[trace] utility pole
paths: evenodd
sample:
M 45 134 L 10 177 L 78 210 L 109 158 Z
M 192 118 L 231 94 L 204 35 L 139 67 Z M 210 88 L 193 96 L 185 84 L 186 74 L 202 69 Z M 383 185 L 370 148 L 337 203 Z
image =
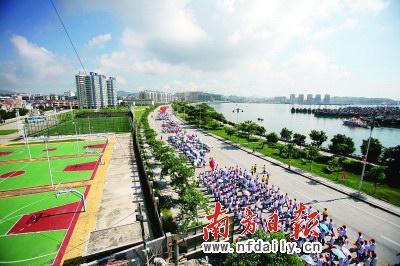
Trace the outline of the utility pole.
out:
M 367 150 L 364 158 L 363 159 L 363 167 L 359 182 L 358 193 L 359 197 L 360 196 L 362 191 L 362 187 L 363 179 L 367 162 L 370 145 L 372 133 L 374 128 L 377 123 L 375 120 L 375 114 L 373 114 L 372 122 L 368 123 L 370 124 L 370 133 L 367 146 Z
M 144 217 L 142 213 L 142 210 L 141 205 L 142 204 L 138 203 L 138 210 L 139 214 L 136 215 L 136 220 L 140 222 L 142 233 L 142 237 L 144 245 L 144 250 L 143 250 L 145 257 L 145 265 L 149 266 L 148 260 L 147 247 L 145 235 L 144 224 Z

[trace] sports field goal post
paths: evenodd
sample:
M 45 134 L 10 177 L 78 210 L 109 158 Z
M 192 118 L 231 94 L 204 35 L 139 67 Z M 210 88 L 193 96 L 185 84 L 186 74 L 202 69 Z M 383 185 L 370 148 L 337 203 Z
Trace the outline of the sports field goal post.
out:
M 70 193 L 74 194 L 81 198 L 81 199 L 83 206 L 84 212 L 86 212 L 86 202 L 84 194 L 75 189 L 71 188 L 67 188 L 63 189 L 60 189 L 56 191 L 56 197 L 58 198 L 61 194 L 65 194 Z

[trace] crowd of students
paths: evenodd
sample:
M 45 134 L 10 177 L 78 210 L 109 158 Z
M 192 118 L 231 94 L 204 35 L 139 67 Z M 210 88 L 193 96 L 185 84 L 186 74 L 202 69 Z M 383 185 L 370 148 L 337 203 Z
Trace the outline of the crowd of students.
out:
M 206 166 L 206 152 L 203 148 L 204 145 L 200 139 L 196 135 L 192 134 L 177 133 L 168 137 L 168 140 L 171 145 L 178 149 L 184 154 L 185 154 L 192 164 L 196 167 Z
M 302 204 L 295 198 L 290 198 L 287 193 L 282 193 L 279 187 L 268 184 L 269 175 L 264 166 L 263 170 L 258 173 L 256 165 L 252 167 L 251 172 L 237 167 L 219 168 L 217 164 L 214 170 L 199 174 L 199 183 L 206 188 L 207 193 L 212 195 L 216 201 L 219 201 L 228 212 L 234 214 L 235 222 L 241 231 L 244 227 L 240 222 L 247 214 L 245 208 L 247 207 L 256 215 L 254 220 L 260 230 L 268 231 L 269 215 L 275 212 L 279 215 L 280 230 L 292 234 L 293 232 L 293 221 L 296 212 Z M 343 266 L 353 264 L 377 266 L 376 243 L 374 239 L 366 241 L 360 231 L 357 240 L 353 243 L 348 238 L 346 225 L 342 225 L 336 228 L 334 221 L 330 217 L 326 208 L 321 212 L 315 209 L 311 206 L 306 206 L 303 215 L 300 219 L 300 223 L 305 226 L 307 215 L 315 211 L 317 212 L 316 218 L 319 222 L 319 226 L 314 228 L 317 236 L 310 235 L 306 236 L 300 234 L 299 240 L 290 239 L 297 242 L 297 246 L 301 248 L 305 241 L 313 242 L 318 241 L 324 246 L 323 253 L 319 254 L 306 254 L 302 253 L 298 254 L 306 261 L 305 265 L 331 266 L 336 265 Z

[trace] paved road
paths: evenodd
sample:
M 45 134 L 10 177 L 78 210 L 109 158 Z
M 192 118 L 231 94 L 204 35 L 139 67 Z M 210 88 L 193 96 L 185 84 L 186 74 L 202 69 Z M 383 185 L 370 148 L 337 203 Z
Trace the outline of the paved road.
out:
M 265 163 L 267 171 L 271 173 L 270 184 L 280 187 L 283 193 L 287 192 L 291 198 L 296 198 L 307 205 L 311 205 L 315 208 L 321 210 L 327 208 L 330 216 L 333 220 L 336 226 L 346 224 L 350 241 L 355 242 L 359 231 L 363 233 L 364 239 L 368 239 L 374 238 L 377 243 L 377 253 L 380 265 L 391 265 L 399 263 L 400 258 L 395 255 L 400 252 L 400 217 L 391 214 L 371 206 L 366 203 L 355 200 L 346 195 L 277 166 L 275 166 L 264 160 L 244 151 L 234 147 L 196 130 L 186 126 L 187 132 L 196 134 L 212 147 L 209 157 L 214 157 L 218 165 L 222 167 L 237 166 L 250 170 L 251 165 L 257 164 L 259 173 Z M 161 121 L 157 121 L 149 117 L 151 127 L 161 134 Z M 207 170 L 203 168 L 197 168 L 196 173 Z M 168 134 L 162 134 L 165 141 Z M 156 117 L 156 112 L 154 112 L 152 117 Z

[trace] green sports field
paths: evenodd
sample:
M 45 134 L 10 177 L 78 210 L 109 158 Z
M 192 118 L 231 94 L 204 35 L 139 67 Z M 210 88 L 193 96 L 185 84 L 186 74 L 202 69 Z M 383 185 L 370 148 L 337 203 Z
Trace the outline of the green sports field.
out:
M 23 215 L 42 210 L 60 206 L 71 203 L 78 202 L 79 198 L 72 194 L 64 194 L 56 198 L 54 192 L 47 192 L 36 194 L 0 199 L 0 225 L 0 265 L 48 265 L 52 263 L 63 240 L 66 234 L 67 230 L 62 230 L 46 231 L 31 233 L 27 233 L 12 235 L 6 235 L 7 233 L 20 218 Z M 83 192 L 85 188 L 81 188 L 77 190 Z
M 48 185 L 51 185 L 51 182 L 49 168 L 47 160 L 37 161 L 0 165 L 0 175 L 11 172 L 22 171 L 26 172 L 17 176 L 6 178 L 0 178 L 0 191 Z M 50 160 L 51 169 L 53 177 L 54 184 L 64 183 L 85 180 L 89 180 L 93 171 L 90 170 L 86 171 L 72 171 L 68 172 L 64 171 L 65 166 L 89 162 L 93 162 L 98 160 L 98 156 L 94 155 L 95 156 L 89 156 L 76 158 L 56 159 Z
M 61 121 L 57 125 L 48 127 L 46 123 L 30 124 L 27 126 L 28 130 L 28 134 L 31 136 L 36 135 L 75 135 L 75 133 L 80 134 L 107 133 L 105 132 L 129 132 L 132 128 L 129 116 L 124 116 L 122 117 L 100 117 L 80 118 L 76 118 L 73 120 Z M 74 130 L 76 125 L 76 131 Z
M 101 144 L 105 144 L 105 141 L 76 141 L 72 139 L 71 142 L 53 143 L 49 142 L 48 146 L 49 152 L 49 157 L 58 156 L 84 154 L 88 151 L 86 150 L 85 146 Z M 5 152 L 11 152 L 9 155 L 0 155 L 0 161 L 19 160 L 25 160 L 29 159 L 28 145 L 15 145 L 8 147 L 0 147 L 0 153 Z M 46 147 L 44 143 L 38 144 L 38 143 L 29 145 L 30 150 L 32 159 L 39 158 L 47 157 Z M 89 148 L 92 150 L 97 152 L 101 152 L 102 148 Z M 56 150 L 50 150 L 54 148 Z
M 49 166 L 44 143 L 36 143 L 29 146 L 33 160 L 29 160 L 27 147 L 23 145 L 4 146 L 0 147 L 0 265 L 49 265 L 53 263 L 59 265 L 69 238 L 71 235 L 82 208 L 80 197 L 72 193 L 67 193 L 56 196 L 56 191 L 49 190 L 48 192 L 35 193 L 21 196 L 12 196 L 15 189 L 28 188 L 51 185 Z M 79 154 L 76 139 L 68 142 L 49 143 L 50 168 L 52 173 L 55 187 L 69 187 L 66 183 L 71 182 L 89 180 L 92 176 L 99 163 L 100 154 L 103 150 L 105 140 L 97 141 L 78 141 Z M 89 186 L 83 185 L 75 190 L 83 193 L 88 190 Z M 83 148 L 90 145 L 98 145 L 97 147 Z M 30 194 L 32 190 L 21 190 Z M 86 163 L 92 163 L 91 165 L 81 166 Z M 67 166 L 70 171 L 65 172 Z M 86 154 L 89 148 L 91 153 Z

